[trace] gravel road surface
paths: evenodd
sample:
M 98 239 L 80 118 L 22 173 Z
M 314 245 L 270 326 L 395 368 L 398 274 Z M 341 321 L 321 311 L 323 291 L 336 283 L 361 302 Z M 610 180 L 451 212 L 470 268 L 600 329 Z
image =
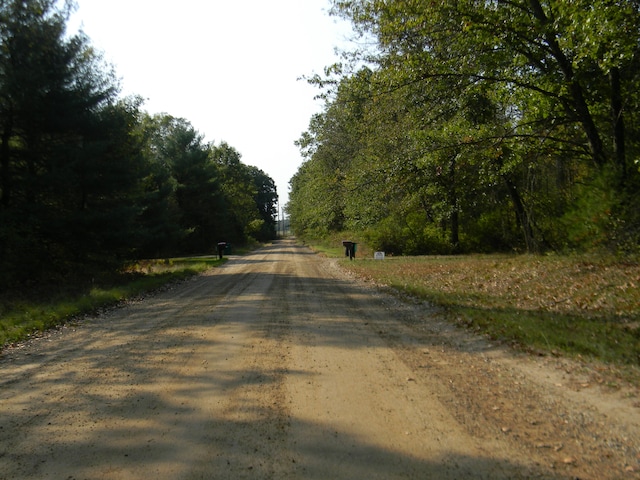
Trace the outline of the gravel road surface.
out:
M 342 272 L 334 260 L 323 258 L 291 240 L 283 240 L 245 256 L 231 258 L 225 265 L 152 296 L 82 321 L 21 345 L 6 349 L 0 358 L 0 479 L 395 479 L 570 479 L 640 479 L 640 419 L 637 392 L 599 384 L 592 370 L 567 360 L 518 354 L 448 325 L 435 309 L 420 303 L 402 300 L 364 284 Z

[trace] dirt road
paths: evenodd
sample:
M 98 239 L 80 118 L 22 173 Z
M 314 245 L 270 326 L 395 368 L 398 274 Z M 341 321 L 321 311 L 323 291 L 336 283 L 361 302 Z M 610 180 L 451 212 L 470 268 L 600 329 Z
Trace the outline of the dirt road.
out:
M 577 365 L 556 359 L 517 356 L 445 324 L 434 310 L 424 305 L 405 303 L 349 278 L 333 263 L 290 241 L 281 241 L 140 302 L 136 302 L 3 353 L 0 363 L 0 479 L 354 479 L 575 478 L 588 479 L 639 478 L 640 417 L 634 392 L 607 391 Z

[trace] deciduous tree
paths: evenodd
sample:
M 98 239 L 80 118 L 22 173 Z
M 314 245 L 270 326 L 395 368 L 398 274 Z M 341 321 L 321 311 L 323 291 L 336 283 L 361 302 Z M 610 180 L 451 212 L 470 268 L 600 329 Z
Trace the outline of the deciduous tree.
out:
M 479 226 L 492 217 L 494 231 L 506 221 L 495 216 L 496 206 L 505 201 L 511 202 L 512 220 L 521 231 L 521 245 L 530 251 L 569 246 L 585 240 L 580 231 L 591 231 L 591 244 L 606 243 L 614 248 L 638 246 L 640 227 L 636 208 L 639 186 L 637 135 L 628 135 L 628 129 L 636 129 L 638 110 L 640 11 L 636 2 L 588 2 L 580 0 L 527 1 L 333 0 L 333 13 L 348 18 L 366 41 L 367 49 L 358 51 L 351 57 L 370 65 L 365 115 L 348 118 L 360 126 L 342 125 L 344 131 L 357 132 L 358 153 L 349 157 L 361 170 L 348 170 L 347 182 L 378 172 L 404 172 L 386 181 L 412 189 L 400 203 L 413 209 L 427 206 L 422 217 L 447 222 L 452 247 L 465 235 L 492 229 Z M 339 107 L 341 89 L 351 88 L 362 77 L 360 68 L 354 70 L 334 68 L 329 71 L 339 73 L 337 81 L 315 80 L 320 84 L 334 87 L 323 118 L 336 108 L 352 113 L 363 109 Z M 333 142 L 345 149 L 346 142 L 323 125 L 324 138 L 314 133 L 313 161 Z M 364 191 L 374 205 L 381 197 L 365 187 Z M 350 210 L 345 217 L 346 226 L 358 217 Z M 333 196 L 341 197 L 343 190 L 336 189 Z M 478 246 L 479 237 L 469 243 Z

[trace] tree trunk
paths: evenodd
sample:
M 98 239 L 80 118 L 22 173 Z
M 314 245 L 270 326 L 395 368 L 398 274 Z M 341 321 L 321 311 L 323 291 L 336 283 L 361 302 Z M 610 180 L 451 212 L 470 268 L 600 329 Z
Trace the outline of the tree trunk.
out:
M 536 240 L 530 218 L 525 209 L 524 204 L 519 193 L 516 185 L 507 176 L 503 175 L 502 177 L 509 193 L 515 212 L 517 221 L 522 231 L 527 251 L 530 253 L 539 253 L 539 246 Z
M 0 148 L 0 184 L 1 188 L 0 197 L 0 206 L 6 208 L 10 205 L 11 191 L 10 156 L 11 153 L 9 144 L 13 129 L 11 123 L 10 117 L 5 125 L 2 134 Z
M 614 67 L 609 74 L 611 90 L 611 107 L 614 142 L 614 150 L 615 160 L 621 179 L 626 179 L 626 161 L 625 138 L 625 126 L 624 122 L 622 100 L 620 78 L 620 72 L 618 68 Z
M 449 206 L 451 209 L 450 230 L 450 243 L 455 253 L 458 249 L 459 245 L 459 220 L 458 203 L 455 172 L 457 155 L 452 157 L 449 166 L 449 173 L 448 200 Z
M 530 0 L 530 4 L 532 8 L 534 16 L 540 23 L 546 34 L 544 34 L 550 53 L 557 63 L 568 87 L 570 94 L 570 98 L 565 101 L 565 107 L 571 114 L 575 115 L 577 120 L 581 125 L 584 132 L 587 138 L 594 163 L 599 167 L 603 167 L 606 162 L 606 158 L 602 141 L 597 127 L 594 121 L 584 96 L 583 88 L 575 77 L 575 74 L 571 62 L 562 50 L 557 38 L 557 33 L 552 30 L 551 26 L 551 22 L 545 13 L 542 5 L 539 0 Z

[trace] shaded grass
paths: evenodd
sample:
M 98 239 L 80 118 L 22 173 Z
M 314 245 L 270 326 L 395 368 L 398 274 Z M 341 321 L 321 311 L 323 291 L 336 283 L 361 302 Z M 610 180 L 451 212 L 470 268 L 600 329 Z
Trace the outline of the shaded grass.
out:
M 103 274 L 88 281 L 84 279 L 71 279 L 63 285 L 40 286 L 37 290 L 14 292 L 4 292 L 0 298 L 0 349 L 6 345 L 24 340 L 32 336 L 61 325 L 80 316 L 93 313 L 158 289 L 170 283 L 182 280 L 224 263 L 216 257 L 187 257 L 163 260 L 148 260 L 130 265 L 115 274 Z
M 324 238 L 307 238 L 303 240 L 303 243 L 314 251 L 323 255 L 334 258 L 345 257 L 345 249 L 342 245 L 342 241 L 351 241 L 357 243 L 356 254 L 356 258 L 369 258 L 373 256 L 373 251 L 356 235 L 346 232 L 335 234 Z
M 389 258 L 383 261 L 365 260 L 342 263 L 345 268 L 374 283 L 384 285 L 443 307 L 448 318 L 473 330 L 525 350 L 541 354 L 563 354 L 620 365 L 640 365 L 640 265 L 636 262 L 592 256 L 469 255 L 465 256 L 405 257 Z

